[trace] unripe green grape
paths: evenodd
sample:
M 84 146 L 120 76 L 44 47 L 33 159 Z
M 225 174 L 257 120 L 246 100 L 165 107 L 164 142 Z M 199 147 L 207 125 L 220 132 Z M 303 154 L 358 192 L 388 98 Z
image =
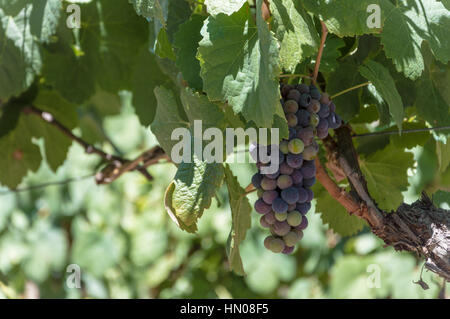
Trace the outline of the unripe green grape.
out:
M 283 250 L 285 246 L 284 241 L 279 238 L 274 238 L 274 239 L 269 241 L 268 246 L 269 244 L 269 250 L 270 250 L 275 253 L 281 253 Z
M 286 245 L 291 247 L 296 245 L 295 244 L 299 241 L 299 238 L 296 232 L 292 231 L 289 232 L 289 233 L 284 236 L 283 235 L 283 240 Z
M 280 142 L 279 147 L 280 151 L 284 154 L 288 154 L 289 153 L 288 142 L 287 140 L 284 140 Z
M 275 218 L 279 221 L 281 222 L 286 220 L 288 215 L 287 212 L 283 212 L 285 213 L 275 213 Z
M 297 138 L 290 140 L 288 144 L 289 152 L 291 152 L 293 154 L 300 154 L 303 152 L 304 148 L 304 144 L 302 140 Z
M 310 118 L 310 124 L 314 127 L 316 127 L 320 121 L 320 117 L 315 113 L 311 113 Z
M 302 218 L 302 216 L 300 212 L 295 210 L 293 211 L 288 213 L 287 217 L 287 221 L 289 225 L 295 227 L 301 224 Z
M 297 125 L 298 121 L 297 116 L 295 114 L 289 113 L 286 116 L 287 122 L 289 127 L 295 127 Z

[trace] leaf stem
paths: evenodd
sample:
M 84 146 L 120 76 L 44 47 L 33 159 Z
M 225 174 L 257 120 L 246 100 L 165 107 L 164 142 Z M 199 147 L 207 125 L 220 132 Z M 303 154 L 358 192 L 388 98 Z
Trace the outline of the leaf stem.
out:
M 333 99 L 344 94 L 357 89 L 368 85 L 372 83 L 369 80 L 368 82 L 362 83 L 357 85 L 344 90 L 330 97 L 330 99 Z
M 315 67 L 312 80 L 313 84 L 316 85 L 316 82 L 319 71 L 321 61 L 324 47 L 328 32 L 328 30 L 324 22 L 322 20 L 321 22 L 322 30 L 321 41 L 318 53 L 317 55 Z
M 427 132 L 430 131 L 450 130 L 450 126 L 442 126 L 440 127 L 423 128 L 417 129 L 412 129 L 402 130 L 402 134 L 407 133 Z M 359 134 L 352 135 L 352 138 L 356 138 L 370 136 L 374 136 L 391 135 L 398 134 L 398 131 L 382 131 L 378 132 L 373 132 L 369 133 Z

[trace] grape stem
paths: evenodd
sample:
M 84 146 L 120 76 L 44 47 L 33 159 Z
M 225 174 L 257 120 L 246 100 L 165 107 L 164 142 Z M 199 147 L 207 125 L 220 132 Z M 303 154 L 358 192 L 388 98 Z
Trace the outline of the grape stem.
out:
M 330 97 L 330 99 L 333 99 L 344 94 L 357 89 L 363 87 L 367 86 L 372 83 L 369 80 L 368 82 L 362 83 L 355 86 L 349 88 L 337 93 Z
M 301 77 L 302 78 L 312 79 L 313 78 L 309 75 L 303 74 L 283 74 L 278 76 L 278 77 L 281 78 Z
M 322 20 L 321 22 L 322 30 L 321 41 L 318 53 L 317 55 L 315 67 L 312 80 L 313 84 L 316 85 L 316 83 L 318 75 L 324 47 L 326 39 L 328 34 L 328 30 L 324 22 Z
M 441 126 L 439 127 L 424 128 L 414 129 L 410 129 L 402 130 L 402 134 L 405 133 L 413 133 L 424 132 L 435 131 L 446 130 L 450 130 L 450 126 Z M 373 136 L 392 135 L 399 134 L 399 132 L 397 131 L 381 131 L 379 132 L 375 132 L 360 134 L 356 134 L 352 135 L 352 138 L 357 138 L 369 136 Z

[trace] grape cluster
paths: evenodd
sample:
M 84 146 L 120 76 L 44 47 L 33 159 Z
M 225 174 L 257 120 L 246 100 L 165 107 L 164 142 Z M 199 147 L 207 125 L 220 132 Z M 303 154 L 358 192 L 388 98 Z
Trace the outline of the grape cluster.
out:
M 277 172 L 273 174 L 262 174 L 260 169 L 263 163 L 257 161 L 258 172 L 252 178 L 252 183 L 257 190 L 258 198 L 253 208 L 261 215 L 260 223 L 264 228 L 268 228 L 272 234 L 264 240 L 265 247 L 273 252 L 288 254 L 292 253 L 295 245 L 303 236 L 303 231 L 308 225 L 307 213 L 311 207 L 311 202 L 314 196 L 313 192 L 310 188 L 315 184 L 316 180 L 315 176 L 316 170 L 314 159 L 318 152 L 319 148 L 315 138 L 323 139 L 328 136 L 328 130 L 338 128 L 342 122 L 340 118 L 335 112 L 335 106 L 327 94 L 321 94 L 315 86 L 303 84 L 293 85 L 281 85 L 282 103 L 289 129 L 289 138 L 281 141 L 277 149 L 279 153 L 279 167 Z M 256 146 L 257 151 L 261 152 L 264 147 Z

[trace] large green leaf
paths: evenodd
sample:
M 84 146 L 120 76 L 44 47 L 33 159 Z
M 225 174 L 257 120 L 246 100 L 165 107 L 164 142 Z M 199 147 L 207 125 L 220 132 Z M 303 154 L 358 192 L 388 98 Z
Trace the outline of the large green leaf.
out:
M 240 275 L 245 275 L 245 273 L 240 255 L 239 246 L 245 239 L 247 230 L 251 228 L 251 214 L 252 208 L 246 196 L 245 190 L 239 184 L 237 179 L 233 174 L 228 165 L 225 168 L 225 178 L 227 185 L 229 195 L 229 199 L 232 216 L 232 228 L 228 240 L 227 251 L 231 270 Z
M 198 43 L 201 39 L 200 31 L 203 25 L 204 17 L 199 15 L 193 15 L 190 20 L 181 25 L 178 32 L 175 34 L 174 47 L 178 49 L 176 55 L 176 64 L 180 69 L 183 75 L 183 79 L 187 82 L 189 86 L 197 90 L 201 90 L 203 86 L 202 80 L 200 76 L 200 64 L 196 57 L 198 48 Z
M 412 154 L 399 149 L 391 144 L 384 149 L 372 154 L 366 158 L 360 159 L 360 166 L 367 182 L 368 189 L 371 195 L 382 209 L 389 210 L 396 210 L 403 200 L 402 192 L 406 190 L 408 186 L 408 179 L 407 172 L 408 168 L 412 167 L 414 163 Z
M 320 185 L 316 184 L 314 187 L 314 192 L 316 200 L 316 213 L 320 214 L 322 220 L 324 224 L 328 224 L 333 231 L 343 236 L 351 236 L 362 230 L 362 229 L 366 224 L 363 219 L 361 219 L 354 215 L 350 215 L 342 205 L 338 202 Z
M 31 33 L 43 42 L 49 42 L 52 35 L 56 32 L 58 25 L 62 7 L 62 0 L 33 0 L 33 8 L 30 17 L 30 25 Z
M 197 231 L 197 221 L 202 215 L 204 210 L 210 207 L 212 199 L 214 196 L 216 189 L 220 187 L 223 179 L 224 173 L 223 165 L 219 163 L 208 163 L 199 160 L 195 154 L 193 154 L 190 163 L 181 163 L 172 183 L 168 187 L 165 194 L 165 203 L 166 209 L 173 221 L 182 229 L 188 232 L 193 233 Z
M 204 91 L 206 91 L 210 99 L 226 101 L 231 105 L 236 113 L 241 112 L 248 121 L 253 120 L 259 127 L 271 127 L 274 114 L 279 103 L 279 93 L 277 77 L 279 72 L 277 43 L 268 29 L 266 22 L 262 19 L 260 10 L 261 0 L 257 0 L 257 21 L 256 26 L 251 18 L 248 4 L 230 16 L 220 14 L 215 17 L 210 17 L 206 20 L 201 32 L 203 38 L 200 42 L 199 55 Z
M 25 91 L 32 83 L 36 75 L 40 72 L 42 65 L 41 56 L 38 45 L 35 41 L 30 31 L 30 25 L 29 20 L 32 9 L 32 5 L 27 5 L 14 17 L 6 15 L 0 7 L 0 99 L 5 100 L 12 96 L 16 96 Z
M 410 0 L 398 6 L 391 11 L 385 22 L 381 39 L 385 51 L 387 56 L 392 59 L 398 71 L 403 73 L 408 77 L 412 79 L 418 78 L 424 70 L 424 60 L 420 50 L 423 40 L 429 43 L 435 57 L 440 61 L 444 63 L 448 62 L 450 58 L 450 41 L 447 34 L 450 27 L 450 13 L 441 3 L 434 0 Z
M 403 119 L 403 103 L 401 98 L 398 92 L 393 79 L 390 74 L 388 70 L 380 64 L 376 62 L 369 60 L 363 65 L 359 68 L 360 73 L 372 83 L 380 94 L 386 101 L 389 107 L 390 112 L 396 123 L 400 131 L 401 131 Z
M 243 5 L 246 1 L 247 0 L 205 0 L 204 2 L 207 7 L 207 12 L 214 16 L 219 14 L 222 13 L 229 15 L 239 10 Z
M 280 43 L 280 66 L 290 72 L 294 71 L 297 64 L 301 62 L 306 58 L 316 54 L 319 38 L 311 17 L 304 10 L 299 1 L 289 0 L 276 0 L 272 2 L 271 10 L 273 17 L 275 34 Z

